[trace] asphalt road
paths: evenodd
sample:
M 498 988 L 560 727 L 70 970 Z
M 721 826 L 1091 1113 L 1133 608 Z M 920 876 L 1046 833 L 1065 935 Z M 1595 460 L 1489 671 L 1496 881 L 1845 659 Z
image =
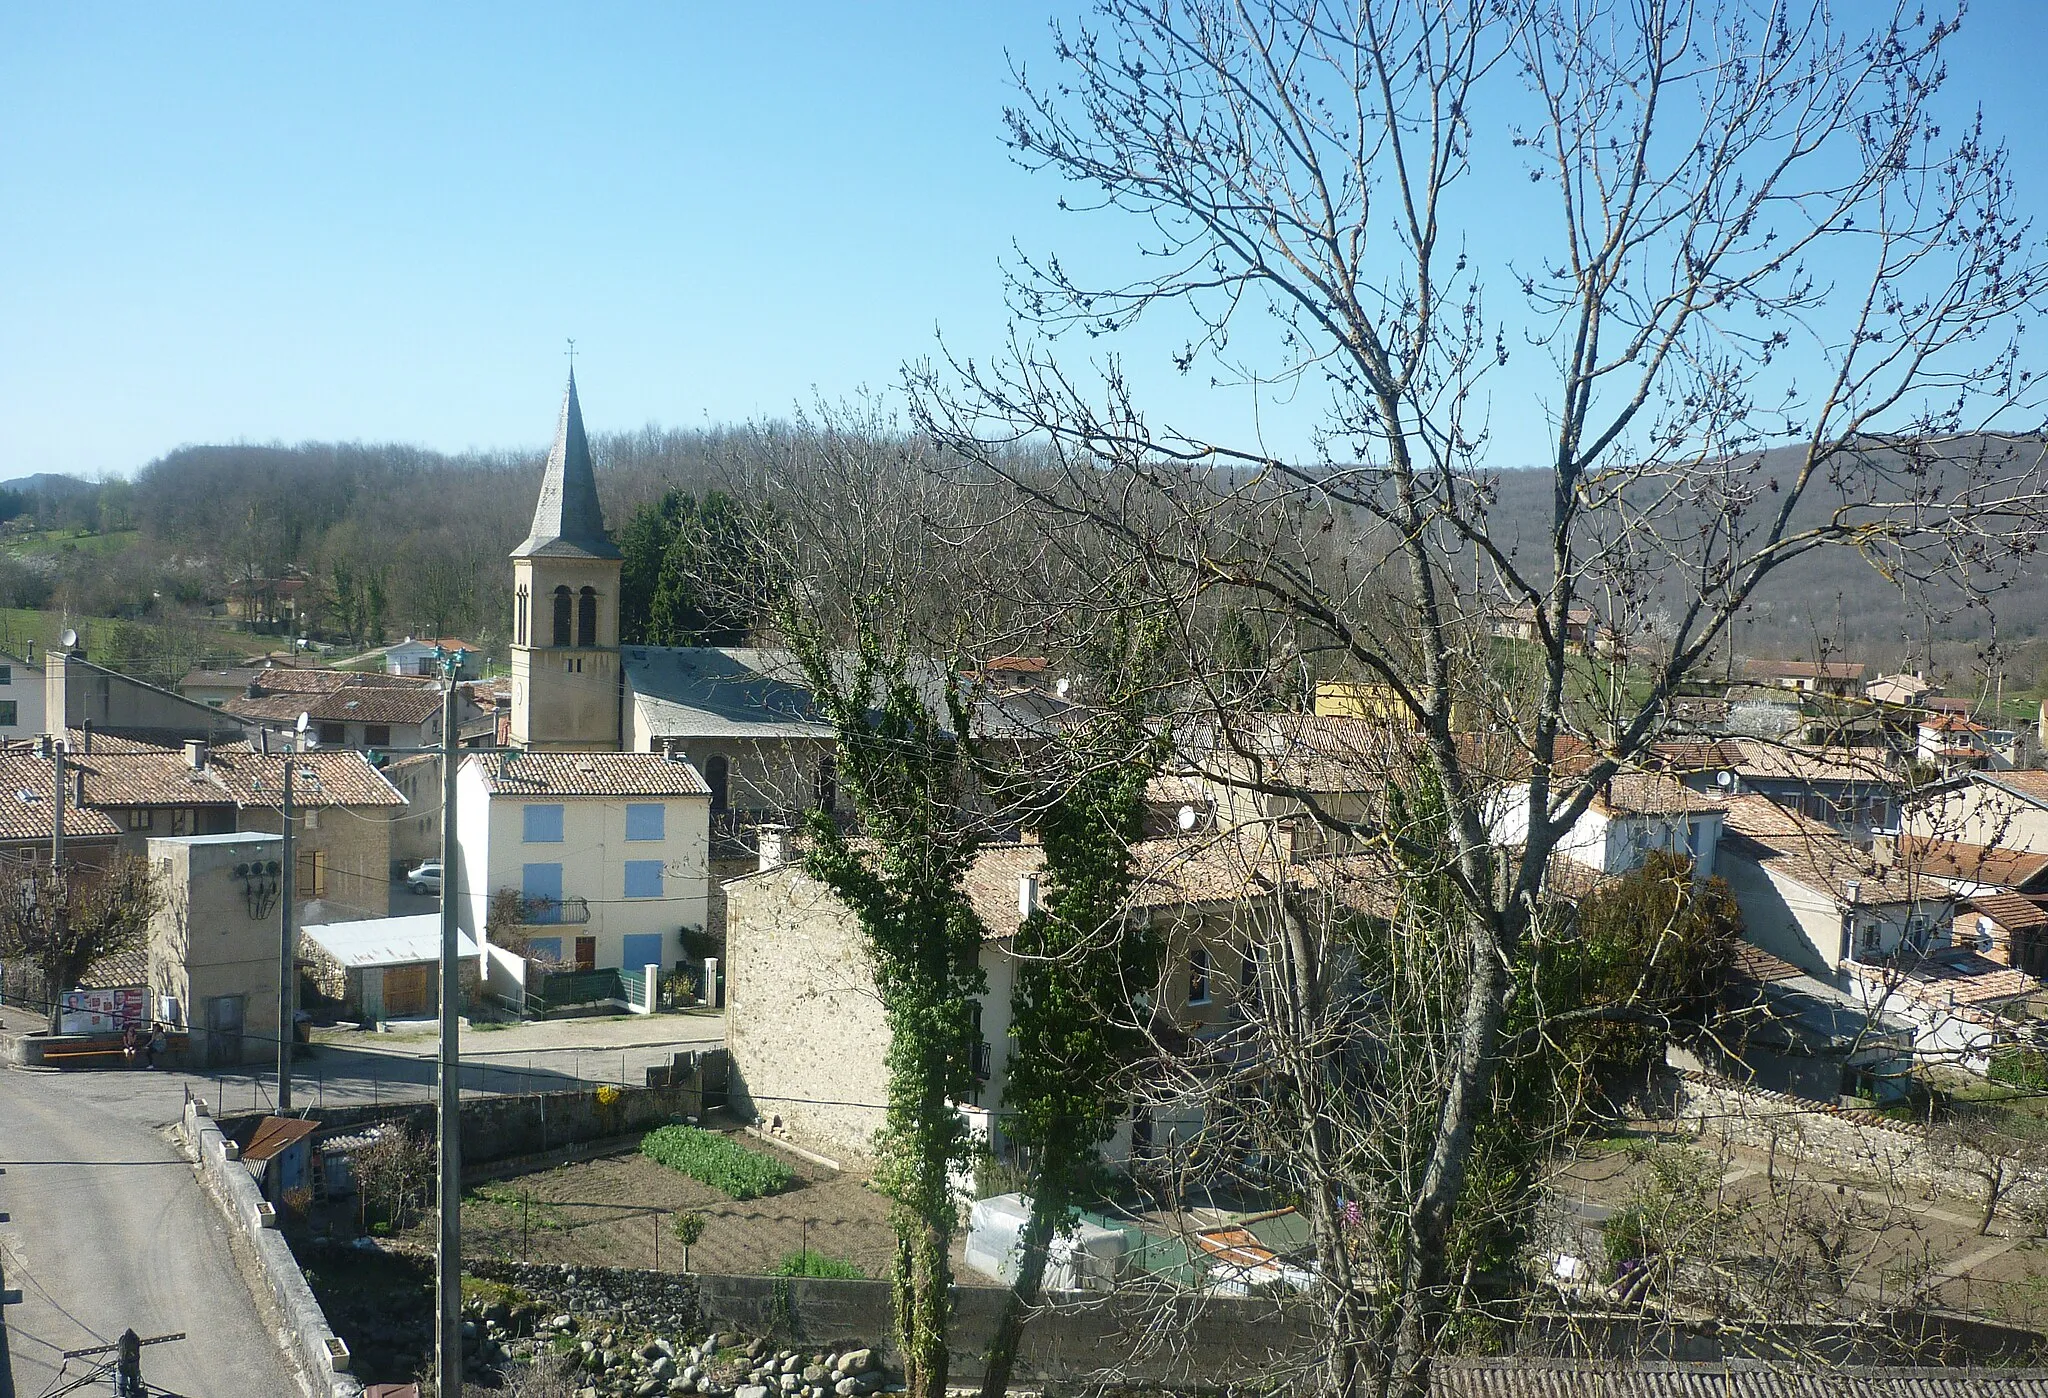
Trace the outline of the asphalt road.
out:
M 224 1227 L 189 1167 L 162 1132 L 128 1112 L 110 1111 L 78 1093 L 78 1076 L 0 1070 L 0 1209 L 11 1216 L 0 1228 L 7 1288 L 20 1290 L 24 1301 L 4 1314 L 14 1393 L 29 1398 L 83 1372 L 84 1360 L 62 1361 L 60 1351 L 112 1342 L 125 1327 L 147 1336 L 183 1330 L 190 1338 L 143 1350 L 146 1382 L 191 1398 L 246 1398 L 250 1395 L 291 1395 L 297 1391 L 229 1253 Z

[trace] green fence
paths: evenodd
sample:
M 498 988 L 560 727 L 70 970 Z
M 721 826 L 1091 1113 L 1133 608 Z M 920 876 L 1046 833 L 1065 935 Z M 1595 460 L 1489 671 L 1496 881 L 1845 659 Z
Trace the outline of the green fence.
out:
M 626 998 L 626 989 L 616 968 L 586 971 L 567 971 L 543 973 L 532 977 L 526 989 L 526 1012 L 537 1017 L 544 1017 L 552 1010 L 567 1006 Z

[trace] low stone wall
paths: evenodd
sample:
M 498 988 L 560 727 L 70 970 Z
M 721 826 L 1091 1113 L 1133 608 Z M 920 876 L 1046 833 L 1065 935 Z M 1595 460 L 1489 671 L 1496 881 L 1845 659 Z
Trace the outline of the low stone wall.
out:
M 1295 1297 L 1239 1298 L 1148 1292 L 1118 1295 L 1063 1293 L 1036 1311 L 1025 1330 L 1016 1372 L 1018 1383 L 1070 1390 L 1107 1382 L 1167 1385 L 1184 1392 L 1254 1382 L 1307 1359 L 1315 1349 L 1314 1310 Z M 565 1310 L 686 1329 L 720 1325 L 813 1349 L 871 1345 L 893 1366 L 901 1361 L 893 1345 L 890 1288 L 887 1282 L 666 1273 L 470 1259 L 470 1273 L 509 1283 Z M 994 1287 L 955 1287 L 949 1344 L 954 1382 L 976 1382 L 1007 1291 Z
M 465 1167 L 538 1154 L 588 1141 L 643 1132 L 683 1117 L 702 1115 L 703 1091 L 693 1082 L 678 1086 L 609 1088 L 469 1098 L 461 1103 L 461 1142 Z M 372 1123 L 402 1121 L 420 1134 L 432 1136 L 437 1108 L 430 1102 L 401 1105 L 362 1106 L 321 1109 L 316 1116 L 324 1129 L 345 1128 Z M 267 1114 L 259 1113 L 226 1113 L 221 1122 L 231 1130 Z
M 1673 1109 L 1678 1119 L 1692 1126 L 1702 1139 L 1776 1155 L 1788 1168 L 1799 1159 L 1881 1180 L 1893 1180 L 1917 1189 L 1973 1190 L 1978 1187 L 1975 1170 L 1988 1163 L 1981 1153 L 1967 1146 L 1944 1146 L 1922 1126 L 1688 1072 L 1678 1075 Z M 2017 1163 L 2008 1166 L 2009 1187 L 1999 1207 L 2038 1212 L 2048 1205 L 2048 1169 Z
M 281 1232 L 264 1222 L 265 1201 L 247 1166 L 228 1156 L 226 1137 L 207 1113 L 204 1101 L 194 1100 L 186 1104 L 182 1126 L 202 1184 L 231 1229 L 247 1247 L 256 1275 L 246 1277 L 252 1287 L 266 1291 L 281 1321 L 280 1343 L 295 1356 L 301 1379 L 315 1398 L 361 1398 L 363 1388 L 352 1375 L 334 1369 L 329 1347 L 333 1333 Z

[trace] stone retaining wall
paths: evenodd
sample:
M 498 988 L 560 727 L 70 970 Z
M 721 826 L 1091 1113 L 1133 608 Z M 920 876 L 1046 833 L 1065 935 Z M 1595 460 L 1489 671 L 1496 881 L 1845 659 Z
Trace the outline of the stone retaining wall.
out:
M 1316 1319 L 1311 1308 L 1292 1297 L 1241 1298 L 1150 1293 L 1118 1295 L 1062 1293 L 1035 1312 L 1024 1333 L 1016 1373 L 1017 1382 L 1061 1389 L 1112 1381 L 1204 1389 L 1259 1380 L 1307 1359 L 1314 1352 Z M 470 1260 L 471 1274 L 509 1283 L 565 1310 L 651 1322 L 675 1317 L 686 1327 L 723 1326 L 814 1349 L 870 1344 L 896 1365 L 888 1282 L 661 1273 L 597 1267 Z M 953 1381 L 976 1382 L 1007 1291 L 994 1287 L 956 1287 L 949 1343 Z
M 247 1166 L 228 1156 L 228 1141 L 208 1114 L 204 1102 L 194 1099 L 186 1104 L 182 1127 L 204 1189 L 253 1258 L 254 1275 L 244 1274 L 252 1288 L 268 1295 L 281 1322 L 280 1344 L 295 1358 L 301 1381 L 315 1398 L 361 1398 L 364 1389 L 351 1374 L 334 1370 L 328 1343 L 335 1336 L 280 1231 L 264 1222 L 263 1212 L 268 1206 Z M 263 1295 L 258 1295 L 259 1310 L 263 1307 Z
M 1940 1188 L 1968 1193 L 1982 1188 L 1974 1171 L 1987 1162 L 1982 1153 L 1968 1147 L 1943 1145 L 1922 1126 L 1688 1072 L 1678 1075 L 1675 1112 L 1678 1119 L 1691 1125 L 1702 1138 L 1769 1154 L 1774 1151 L 1788 1166 L 1797 1158 L 1880 1180 L 1894 1180 L 1918 1189 Z M 2009 1167 L 2010 1186 L 1999 1207 L 2038 1212 L 2048 1208 L 2048 1169 L 2018 1163 Z

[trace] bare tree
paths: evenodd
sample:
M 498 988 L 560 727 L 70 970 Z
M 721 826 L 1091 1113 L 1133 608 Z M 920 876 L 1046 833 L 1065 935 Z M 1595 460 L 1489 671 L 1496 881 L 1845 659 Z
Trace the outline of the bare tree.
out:
M 1067 180 L 1085 205 L 1135 214 L 1147 271 L 1097 283 L 1060 258 L 1020 260 L 1013 280 L 1020 325 L 1006 353 L 911 372 L 918 423 L 954 452 L 968 485 L 1001 484 L 976 519 L 1028 518 L 1078 614 L 1100 605 L 1106 574 L 1189 624 L 1223 606 L 1258 617 L 1275 681 L 1346 683 L 1381 707 L 1410 790 L 1442 804 L 1428 839 L 1381 807 L 1340 807 L 1257 744 L 1240 696 L 1271 692 L 1188 666 L 1181 726 L 1211 735 L 1194 764 L 1239 788 L 1282 799 L 1331 838 L 1399 849 L 1406 877 L 1432 881 L 1429 984 L 1399 938 L 1384 949 L 1430 1013 L 1416 1023 L 1403 1126 L 1426 1125 L 1378 1170 L 1380 1215 L 1317 1233 L 1331 1327 L 1327 1387 L 1419 1394 L 1468 1288 L 1462 1266 L 1488 1122 L 1531 1028 L 1516 1021 L 1553 851 L 1661 727 L 1672 699 L 1773 581 L 1831 550 L 1856 550 L 1893 583 L 1983 607 L 2040 531 L 2041 444 L 2015 436 L 2038 401 L 2017 345 L 2044 286 L 2039 251 L 2015 213 L 2005 151 L 1977 122 L 1944 123 L 1942 50 L 1955 25 L 1898 6 L 1867 32 L 1846 32 L 1826 6 L 1699 0 L 1566 4 L 1535 0 L 1105 0 L 1093 26 L 1055 33 L 1056 79 L 1027 77 L 1008 125 L 1018 160 Z M 1294 405 L 1324 395 L 1307 458 L 1175 429 L 1147 415 L 1116 360 L 1085 376 L 1051 344 L 1064 331 L 1109 334 L 1168 313 L 1191 327 L 1175 362 Z M 1488 414 L 1502 409 L 1545 425 L 1541 507 L 1504 517 Z M 1328 1023 L 1341 999 L 1328 918 L 1279 940 L 1310 1028 Z M 1488 257 L 1463 231 L 1497 215 L 1502 180 L 1540 190 L 1549 221 L 1518 217 L 1514 252 Z M 1643 642 L 1619 667 L 1587 652 L 1580 613 Z M 1531 636 L 1505 665 L 1490 635 L 1501 608 L 1526 608 Z M 1359 1158 L 1329 1142 L 1300 1168 L 1348 1181 Z M 1303 1040 L 1301 1084 L 1330 1080 L 1324 1040 Z M 1348 1264 L 1359 1235 L 1386 1241 L 1369 1277 Z
M 104 870 L 76 865 L 54 874 L 45 864 L 0 864 L 0 958 L 22 961 L 38 969 L 49 1008 L 51 1033 L 59 1031 L 61 999 L 100 960 L 140 947 L 162 896 L 145 861 L 123 857 Z

